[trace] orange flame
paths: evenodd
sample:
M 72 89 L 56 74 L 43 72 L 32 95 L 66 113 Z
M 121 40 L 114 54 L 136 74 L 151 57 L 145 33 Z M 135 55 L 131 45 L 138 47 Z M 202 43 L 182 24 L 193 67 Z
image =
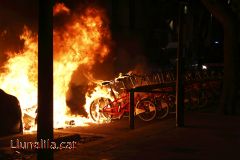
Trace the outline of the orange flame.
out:
M 99 9 L 88 7 L 82 15 L 74 14 L 72 15 L 72 19 L 61 28 L 54 29 L 53 35 L 54 41 L 54 127 L 62 127 L 66 126 L 65 121 L 74 120 L 76 125 L 85 125 L 89 122 L 93 121 L 89 118 L 77 117 L 69 114 L 66 102 L 66 96 L 73 72 L 81 65 L 84 65 L 86 74 L 91 78 L 91 70 L 94 64 L 98 61 L 102 62 L 109 52 L 108 42 L 110 39 L 110 32 L 105 21 L 105 15 L 103 11 Z M 10 94 L 14 95 L 19 99 L 22 111 L 22 112 L 34 117 L 36 116 L 34 112 L 30 113 L 27 109 L 37 105 L 37 35 L 33 34 L 27 27 L 24 27 L 24 32 L 20 37 L 24 42 L 24 48 L 18 53 L 8 53 L 9 58 L 4 67 L 5 72 L 0 74 L 0 82 L 1 88 Z M 62 4 L 59 4 L 55 9 L 55 13 L 63 11 L 69 13 L 70 10 Z M 87 99 L 87 104 L 88 106 L 91 99 Z M 31 129 L 34 129 L 34 123 L 32 123 Z
M 66 117 L 66 112 L 68 112 L 66 105 L 66 95 L 73 72 L 77 69 L 79 65 L 84 65 L 86 74 L 90 74 L 93 65 L 98 61 L 103 61 L 104 57 L 108 54 L 109 50 L 108 46 L 104 43 L 106 39 L 110 40 L 110 36 L 108 28 L 104 28 L 103 23 L 102 16 L 104 16 L 103 12 L 94 8 L 88 8 L 84 14 L 79 17 L 79 15 L 74 15 L 72 21 L 64 26 L 64 32 L 62 32 L 62 28 L 58 30 L 54 30 L 54 51 L 55 55 L 54 68 L 54 106 L 58 108 L 54 113 L 55 117 L 61 126 L 63 122 L 59 121 L 65 121 L 63 117 Z M 89 119 L 85 120 L 89 122 Z
M 64 3 L 57 3 L 53 8 L 53 14 L 54 16 L 58 14 L 65 13 L 69 14 L 70 13 L 70 9 L 65 6 Z
M 16 96 L 20 99 L 20 104 L 23 110 L 33 106 L 37 104 L 37 91 L 36 93 L 37 85 L 37 36 L 32 33 L 27 27 L 24 27 L 24 29 L 23 33 L 20 37 L 21 40 L 24 40 L 24 46 L 20 53 L 8 53 L 9 58 L 7 62 L 3 68 L 5 69 L 5 73 L 0 74 L 0 80 L 1 88 L 5 90 L 7 92 Z

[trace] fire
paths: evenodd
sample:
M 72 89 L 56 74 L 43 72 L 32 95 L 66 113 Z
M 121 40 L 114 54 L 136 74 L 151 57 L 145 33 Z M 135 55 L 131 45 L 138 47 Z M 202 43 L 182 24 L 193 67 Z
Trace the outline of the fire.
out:
M 65 6 L 64 3 L 58 3 L 54 6 L 53 11 L 53 15 L 56 15 L 61 13 L 65 13 L 69 14 L 70 13 L 70 9 Z
M 97 61 L 102 62 L 109 52 L 108 43 L 110 39 L 110 33 L 105 20 L 105 13 L 100 9 L 89 7 L 81 14 L 71 13 L 71 20 L 61 27 L 55 28 L 53 32 L 54 46 L 54 122 L 54 127 L 65 127 L 67 122 L 74 120 L 75 125 L 85 125 L 89 122 L 93 121 L 89 118 L 85 118 L 77 116 L 72 116 L 69 111 L 66 102 L 66 96 L 73 73 L 79 66 L 85 67 L 85 73 L 88 77 L 92 77 L 91 72 L 92 67 Z M 37 107 L 37 49 L 38 45 L 37 40 L 37 35 L 32 33 L 27 27 L 25 27 L 23 33 L 20 37 L 24 42 L 24 48 L 18 53 L 8 53 L 9 57 L 3 68 L 5 72 L 0 74 L 0 82 L 1 88 L 10 94 L 14 95 L 19 99 L 22 111 L 24 113 L 32 117 L 36 116 L 36 112 L 30 112 L 30 108 Z M 55 13 L 60 12 L 65 12 L 70 13 L 70 10 L 62 4 L 55 8 Z M 88 108 L 90 102 L 95 96 L 92 95 L 91 98 L 87 98 L 86 108 Z M 31 129 L 34 128 L 34 123 L 31 124 Z M 99 87 L 94 90 L 101 90 Z
M 21 40 L 24 40 L 24 46 L 22 50 L 18 53 L 7 53 L 9 57 L 8 61 L 7 62 L 3 68 L 5 69 L 5 73 L 0 74 L 0 80 L 1 88 L 3 89 L 7 92 L 16 96 L 20 101 L 21 109 L 24 110 L 28 108 L 30 108 L 36 105 L 37 103 L 37 63 L 37 36 L 32 33 L 27 27 L 24 27 L 24 29 L 23 33 L 20 37 Z
M 94 100 L 100 97 L 110 98 L 108 99 L 113 100 L 113 98 L 109 93 L 109 89 L 106 88 L 100 85 L 97 85 L 94 89 L 92 93 L 90 94 L 86 94 L 85 99 L 86 97 L 86 105 L 85 103 L 87 113 L 90 113 L 90 107 L 89 107 L 93 101 Z M 109 122 L 109 119 L 102 117 L 100 118 L 102 119 L 98 119 L 98 123 L 107 122 Z
M 66 93 L 67 93 L 72 74 L 80 65 L 85 68 L 85 73 L 91 76 L 91 70 L 93 65 L 98 61 L 103 61 L 103 60 L 109 52 L 108 46 L 104 42 L 105 39 L 110 39 L 109 30 L 103 27 L 103 22 L 101 16 L 103 16 L 103 12 L 94 8 L 88 8 L 83 15 L 73 15 L 72 21 L 65 25 L 63 28 L 65 32 L 62 32 L 62 28 L 54 31 L 54 51 L 55 55 L 54 68 L 54 105 L 56 109 L 54 113 L 55 117 L 53 118 L 58 120 L 60 126 L 62 125 L 65 115 L 68 111 L 66 107 Z M 83 117 L 81 122 L 86 121 L 90 121 L 88 119 L 83 120 Z

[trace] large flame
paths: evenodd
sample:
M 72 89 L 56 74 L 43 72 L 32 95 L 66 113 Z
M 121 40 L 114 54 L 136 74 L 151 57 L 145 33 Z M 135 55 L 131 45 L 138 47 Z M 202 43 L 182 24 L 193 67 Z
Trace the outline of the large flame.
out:
M 54 31 L 54 51 L 55 55 L 54 68 L 54 103 L 55 108 L 54 117 L 61 126 L 65 120 L 63 117 L 66 117 L 66 112 L 68 112 L 66 106 L 66 95 L 73 72 L 77 69 L 79 65 L 84 65 L 86 74 L 90 74 L 92 67 L 96 61 L 102 61 L 104 57 L 108 54 L 109 50 L 105 40 L 110 38 L 110 36 L 108 28 L 104 28 L 103 23 L 102 16 L 104 16 L 103 12 L 94 8 L 88 8 L 83 15 L 74 15 L 72 21 L 64 26 L 64 32 L 62 32 L 62 28 Z
M 105 13 L 100 9 L 89 7 L 81 14 L 72 14 L 71 20 L 63 26 L 59 28 L 55 28 L 53 33 L 54 43 L 54 127 L 64 127 L 66 121 L 74 120 L 76 125 L 83 125 L 92 121 L 90 118 L 71 116 L 67 109 L 66 100 L 66 96 L 73 72 L 81 65 L 85 66 L 85 71 L 88 76 L 91 77 L 91 70 L 94 64 L 98 61 L 102 62 L 109 52 L 108 42 L 110 39 L 110 34 L 109 29 L 105 21 Z M 18 53 L 8 53 L 9 58 L 4 67 L 4 73 L 0 73 L 0 82 L 1 88 L 10 94 L 14 95 L 19 99 L 22 111 L 22 112 L 34 117 L 35 112 L 30 112 L 28 108 L 36 107 L 37 105 L 37 35 L 33 34 L 26 26 L 23 33 L 20 37 L 24 42 L 24 48 Z M 69 9 L 62 4 L 57 7 L 56 12 L 61 12 L 61 6 L 69 15 Z M 86 107 L 88 105 L 93 98 L 88 98 Z M 94 97 L 93 95 L 88 97 Z M 34 123 L 30 124 L 34 125 Z
M 4 68 L 4 72 L 0 76 L 0 80 L 1 88 L 3 89 L 10 94 L 12 94 L 16 96 L 20 101 L 21 109 L 24 110 L 28 108 L 30 108 L 36 105 L 37 103 L 37 46 L 37 36 L 32 33 L 27 27 L 24 27 L 24 29 L 23 33 L 20 37 L 20 39 L 24 41 L 24 46 L 22 50 L 18 53 L 10 53 L 12 52 L 7 53 L 9 57 L 8 61 L 7 62 L 3 68 Z

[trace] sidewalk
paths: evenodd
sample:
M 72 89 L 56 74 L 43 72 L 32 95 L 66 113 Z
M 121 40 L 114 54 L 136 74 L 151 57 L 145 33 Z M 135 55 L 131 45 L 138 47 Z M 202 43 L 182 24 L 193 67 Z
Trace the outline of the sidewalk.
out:
M 202 159 L 217 160 L 224 159 L 231 160 L 240 159 L 240 117 L 222 116 L 214 114 L 188 112 L 185 116 L 185 128 L 175 128 L 175 119 L 174 117 L 147 125 L 141 128 L 137 122 L 135 130 L 125 129 L 120 130 L 120 128 L 116 134 L 116 128 L 109 128 L 105 131 L 108 135 L 103 139 L 90 143 L 78 145 L 75 150 L 55 152 L 55 160 L 98 160 L 132 160 L 136 159 L 141 160 L 189 160 L 187 159 L 196 160 L 204 160 Z M 104 128 L 100 131 L 104 132 Z M 111 131 L 113 135 L 110 135 Z
M 187 112 L 185 115 L 185 127 L 181 128 L 175 127 L 175 118 L 173 114 L 169 118 L 148 123 L 143 122 L 137 119 L 135 124 L 136 128 L 133 130 L 129 130 L 128 120 L 127 118 L 107 124 L 99 125 L 93 125 L 89 127 L 78 127 L 55 131 L 55 136 L 58 135 L 79 134 L 82 136 L 102 137 L 90 142 L 77 144 L 75 150 L 65 150 L 55 151 L 54 154 L 55 160 L 136 160 L 191 160 L 219 160 L 224 159 L 231 160 L 240 159 L 240 117 L 218 115 L 211 113 Z M 28 159 L 36 159 L 36 154 L 31 154 Z M 31 139 L 35 136 L 24 136 L 27 140 Z

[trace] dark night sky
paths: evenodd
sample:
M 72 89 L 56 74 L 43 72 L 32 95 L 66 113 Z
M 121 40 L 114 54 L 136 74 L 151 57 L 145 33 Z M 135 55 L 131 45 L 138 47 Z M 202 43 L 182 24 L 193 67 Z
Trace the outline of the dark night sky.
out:
M 78 9 L 87 4 L 94 4 L 103 6 L 106 10 L 111 24 L 113 19 L 115 20 L 117 26 L 114 32 L 112 32 L 114 44 L 116 44 L 112 54 L 116 55 L 115 61 L 116 72 L 123 70 L 125 71 L 135 66 L 140 60 L 140 63 L 149 63 L 146 65 L 159 64 L 165 64 L 170 62 L 164 61 L 169 57 L 161 53 L 161 49 L 165 47 L 169 41 L 169 28 L 168 24 L 169 20 L 175 20 L 176 23 L 178 12 L 177 0 L 151 0 L 135 1 L 135 29 L 131 32 L 129 25 L 129 0 L 118 0 L 116 15 L 112 16 L 111 4 L 112 0 L 100 0 L 102 1 L 94 0 L 59 0 L 55 2 L 64 2 L 72 10 Z M 21 48 L 22 43 L 19 39 L 19 36 L 22 32 L 24 24 L 26 25 L 34 31 L 37 31 L 38 17 L 38 11 L 37 0 L 1 0 L 0 11 L 0 65 L 5 60 L 5 56 L 2 54 L 7 50 L 11 50 L 15 51 Z M 192 5 L 194 11 L 197 16 L 193 17 L 198 21 L 198 12 L 201 13 L 204 8 L 194 1 Z M 219 37 L 218 33 L 214 31 L 215 37 Z M 197 53 L 197 56 L 202 53 Z M 208 22 L 206 20 L 203 24 Z M 217 52 L 211 51 L 215 53 Z

